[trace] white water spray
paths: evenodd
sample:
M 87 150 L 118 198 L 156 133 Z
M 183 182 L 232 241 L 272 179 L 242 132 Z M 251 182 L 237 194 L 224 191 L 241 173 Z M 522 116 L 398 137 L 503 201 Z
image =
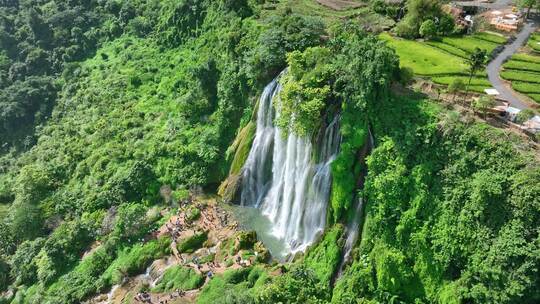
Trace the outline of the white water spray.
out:
M 331 164 L 337 154 L 340 140 L 338 116 L 323 130 L 319 148 L 314 150 L 309 138 L 299 137 L 291 132 L 285 139 L 283 131 L 273 125 L 274 113 L 272 102 L 274 98 L 279 98 L 280 85 L 275 79 L 265 89 L 259 103 L 255 138 L 243 171 L 241 200 L 242 206 L 254 206 L 260 208 L 263 214 L 269 218 L 273 225 L 273 235 L 287 243 L 288 251 L 295 252 L 303 250 L 316 239 L 317 235 L 321 234 L 325 227 L 326 213 L 331 184 Z M 278 110 L 275 116 L 279 116 Z
M 346 232 L 347 236 L 345 244 L 343 250 L 344 254 L 339 268 L 337 277 L 341 276 L 345 264 L 349 261 L 352 250 L 358 239 L 360 226 L 362 217 L 361 215 L 363 204 L 363 199 L 359 198 L 356 204 L 353 220 L 349 222 L 346 228 Z

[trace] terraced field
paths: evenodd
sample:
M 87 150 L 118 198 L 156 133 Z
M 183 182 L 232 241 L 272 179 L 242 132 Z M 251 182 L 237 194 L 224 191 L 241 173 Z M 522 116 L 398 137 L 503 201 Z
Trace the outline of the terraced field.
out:
M 446 37 L 439 41 L 425 41 L 425 42 L 395 38 L 386 33 L 382 33 L 379 37 L 388 42 L 389 45 L 395 49 L 400 58 L 401 66 L 411 68 L 416 75 L 428 77 L 434 82 L 439 84 L 448 85 L 453 82 L 457 77 L 468 83 L 468 76 L 466 60 L 477 46 L 484 49 L 490 53 L 498 46 L 506 42 L 506 38 L 501 36 L 489 33 L 478 33 L 473 35 L 460 37 Z M 472 91 L 481 92 L 485 89 L 492 87 L 487 79 L 485 72 L 482 72 L 472 79 L 470 88 Z
M 532 35 L 531 36 L 528 42 L 528 45 L 535 53 L 540 54 L 540 33 L 536 33 Z
M 510 81 L 511 85 L 514 90 L 527 96 L 536 102 L 540 104 L 540 53 L 535 53 L 532 49 L 530 54 L 520 53 L 513 55 L 503 66 L 503 70 L 500 75 L 504 79 Z M 533 35 L 529 40 L 528 45 L 531 46 L 535 38 Z

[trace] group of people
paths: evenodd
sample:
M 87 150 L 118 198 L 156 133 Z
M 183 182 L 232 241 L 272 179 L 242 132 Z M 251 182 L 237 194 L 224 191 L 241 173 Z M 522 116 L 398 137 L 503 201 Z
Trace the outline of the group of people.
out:
M 162 304 L 168 304 L 168 302 L 173 300 L 178 297 L 183 297 L 186 293 L 182 290 L 177 289 L 167 297 L 161 297 L 157 303 Z M 143 292 L 139 292 L 134 298 L 135 301 L 149 304 L 153 304 L 151 297 L 151 296 L 148 292 L 144 291 Z
M 137 294 L 134 298 L 134 300 L 138 302 L 147 303 L 151 304 L 152 303 L 151 299 L 151 295 L 148 292 L 144 291 L 142 292 L 137 293 Z
M 166 228 L 171 237 L 173 241 L 176 241 L 177 239 L 184 230 L 185 228 L 180 219 L 178 216 L 174 222 L 170 221 L 166 224 Z M 185 222 L 187 227 L 187 223 L 184 217 L 184 224 Z
M 235 263 L 242 267 L 246 267 L 250 265 L 250 261 L 249 260 L 245 260 L 243 259 L 239 256 L 237 256 L 235 261 L 237 262 Z

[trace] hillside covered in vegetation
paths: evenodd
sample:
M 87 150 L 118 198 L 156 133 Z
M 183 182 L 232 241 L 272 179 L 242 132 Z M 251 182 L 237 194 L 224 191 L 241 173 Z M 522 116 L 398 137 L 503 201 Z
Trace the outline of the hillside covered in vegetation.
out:
M 385 1 L 143 0 L 12 0 L 0 2 L 0 303 L 138 303 L 136 298 L 143 293 L 166 299 L 183 290 L 171 303 L 540 303 L 540 157 L 536 143 L 507 130 L 497 128 L 469 112 L 433 100 L 409 87 L 413 73 L 446 84 L 469 75 L 465 61 L 474 51 L 461 49 L 479 41 L 490 52 L 505 39 L 483 32 L 464 37 L 437 0 L 409 0 L 407 17 L 399 22 L 400 7 Z M 286 238 L 265 226 L 288 249 L 281 260 L 261 235 L 231 220 L 249 186 L 254 185 L 259 203 L 250 202 L 271 225 L 285 227 Z M 397 34 L 414 37 L 426 35 L 424 23 L 434 19 L 447 21 L 431 34 L 444 37 L 439 41 L 404 40 L 377 32 L 396 24 Z M 414 52 L 422 52 L 439 63 L 436 74 L 414 59 Z M 472 77 L 471 90 L 481 91 L 486 86 L 483 71 Z M 156 269 L 164 269 L 149 285 L 136 283 Z M 433 12 L 417 20 L 412 11 L 423 4 Z M 508 75 L 522 61 L 518 55 L 504 67 Z M 314 211 L 322 221 L 322 230 L 312 221 Z M 115 290 L 126 291 L 120 300 Z

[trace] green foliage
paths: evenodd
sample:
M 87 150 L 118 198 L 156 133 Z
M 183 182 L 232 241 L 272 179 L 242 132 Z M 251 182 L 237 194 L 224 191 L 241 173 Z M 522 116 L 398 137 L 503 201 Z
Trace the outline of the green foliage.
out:
M 10 271 L 10 266 L 4 255 L 0 255 L 0 291 L 3 291 L 7 289 L 11 282 L 11 278 L 9 277 Z
M 207 239 L 207 233 L 205 232 L 198 232 L 193 235 L 185 239 L 178 242 L 177 247 L 179 252 L 182 253 L 192 253 L 198 249 L 202 247 L 202 246 Z
M 228 270 L 222 275 L 214 276 L 203 288 L 195 303 L 202 304 L 220 303 L 231 304 L 247 304 L 260 303 L 256 300 L 261 289 L 268 280 L 268 274 L 264 269 L 257 267 L 250 267 L 237 270 Z
M 72 265 L 79 260 L 81 254 L 90 242 L 94 239 L 96 230 L 95 223 L 86 223 L 80 220 L 74 220 L 69 222 L 65 222 L 55 229 L 53 233 L 48 237 L 39 253 L 35 258 L 35 262 L 37 266 L 37 276 L 40 282 L 47 285 L 53 282 L 58 276 Z
M 388 42 L 388 45 L 394 49 L 399 56 L 400 62 L 400 66 L 412 68 L 415 74 L 423 76 L 430 76 L 456 74 L 461 75 L 466 74 L 467 67 L 465 61 L 459 57 L 417 41 L 407 40 L 394 38 L 387 34 L 381 34 L 379 37 L 383 40 Z
M 421 36 L 426 38 L 429 39 L 433 38 L 437 33 L 437 29 L 436 25 L 434 21 L 430 19 L 428 19 L 422 23 L 419 29 L 419 33 Z
M 301 266 L 296 266 L 288 272 L 278 277 L 274 277 L 272 283 L 264 287 L 258 299 L 262 303 L 328 303 L 330 296 L 330 292 L 325 283 L 320 282 L 312 270 L 306 268 Z
M 159 239 L 150 241 L 145 244 L 138 243 L 130 247 L 119 249 L 117 257 L 103 273 L 101 277 L 104 286 L 111 286 L 120 282 L 125 277 L 130 276 L 144 272 L 144 269 L 150 265 L 153 261 L 167 254 L 170 254 L 170 246 L 171 242 L 170 238 L 161 238 Z
M 257 241 L 257 235 L 255 231 L 242 231 L 238 232 L 235 238 L 235 249 L 234 247 L 235 252 L 240 251 L 238 250 L 252 249 Z
M 289 54 L 288 59 L 289 68 L 288 72 L 281 80 L 283 87 L 280 97 L 275 102 L 275 107 L 280 109 L 280 116 L 276 119 L 276 124 L 284 130 L 288 130 L 289 126 L 293 132 L 301 136 L 309 136 L 319 129 L 321 122 L 321 115 L 327 103 L 330 96 L 330 86 L 327 84 L 330 76 L 329 72 L 330 50 L 326 48 L 318 47 L 314 48 L 309 48 L 303 53 L 296 51 Z
M 539 73 L 540 71 L 540 63 L 537 63 L 522 61 L 515 60 L 511 60 L 507 62 L 502 66 L 506 69 L 515 70 L 519 70 L 535 72 Z
M 249 77 L 254 80 L 258 84 L 264 84 L 274 77 L 282 70 L 286 67 L 286 54 L 295 50 L 302 51 L 309 47 L 318 45 L 321 41 L 321 37 L 325 32 L 325 28 L 323 23 L 320 19 L 296 14 L 280 14 L 271 16 L 268 20 L 264 30 L 257 39 L 253 49 L 249 50 L 247 72 Z
M 530 109 L 523 109 L 517 114 L 516 118 L 516 122 L 521 124 L 534 117 L 535 115 L 535 114 L 534 110 Z
M 124 204 L 119 207 L 115 223 L 113 232 L 114 236 L 118 237 L 122 239 L 129 239 L 140 236 L 145 234 L 147 232 L 143 228 L 148 225 L 146 217 L 147 208 L 141 204 L 132 203 L 130 204 Z
M 540 79 L 539 77 L 540 73 L 521 71 L 505 70 L 500 73 L 501 77 L 502 78 L 511 81 L 515 80 L 533 83 L 536 84 L 540 84 Z
M 448 92 L 455 94 L 461 91 L 465 90 L 465 84 L 461 78 L 454 78 L 448 87 Z
M 487 53 L 485 49 L 480 49 L 482 48 L 475 47 L 474 51 L 471 54 L 467 61 L 468 66 L 469 70 L 469 78 L 466 89 L 466 95 L 468 92 L 469 88 L 472 79 L 475 74 L 481 70 L 483 70 L 486 64 L 487 58 Z
M 332 277 L 337 270 L 341 259 L 343 243 L 341 239 L 344 232 L 344 227 L 338 224 L 327 230 L 324 235 L 321 241 L 307 251 L 303 264 L 308 268 L 314 270 L 316 275 L 320 282 L 330 282 Z
M 507 42 L 507 41 L 506 37 L 501 34 L 496 33 L 492 32 L 477 32 L 472 35 L 473 38 L 489 41 L 498 44 L 503 44 Z
M 488 110 L 496 105 L 496 103 L 495 99 L 491 96 L 480 96 L 479 98 L 472 103 L 472 106 L 475 111 L 481 112 L 485 116 Z
M 201 214 L 201 211 L 197 208 L 194 206 L 192 206 L 187 210 L 186 215 L 186 219 L 189 221 L 194 221 L 199 219 Z
M 173 291 L 178 289 L 183 290 L 190 290 L 198 288 L 204 283 L 204 276 L 196 273 L 192 268 L 180 266 L 172 266 L 165 271 L 162 277 L 159 281 L 156 286 L 153 290 L 155 292 L 168 292 Z
M 379 142 L 368 161 L 369 172 L 365 187 L 367 217 L 360 249 L 351 266 L 337 283 L 333 295 L 335 303 L 350 303 L 356 298 L 386 302 L 392 299 L 408 302 L 475 303 L 509 303 L 537 301 L 540 296 L 534 287 L 539 282 L 535 272 L 538 263 L 534 248 L 537 237 L 534 223 L 538 223 L 538 195 L 530 195 L 540 187 L 536 177 L 540 172 L 527 151 L 517 151 L 514 144 L 520 140 L 491 127 L 481 124 L 463 125 L 459 120 L 445 126 L 437 122 L 437 109 L 420 101 L 393 101 L 391 108 L 382 103 L 374 122 L 374 130 Z
M 17 283 L 30 285 L 36 281 L 37 277 L 37 266 L 35 258 L 38 254 L 45 243 L 45 240 L 42 238 L 38 238 L 31 241 L 25 241 L 18 246 L 16 251 L 12 257 L 10 261 L 11 267 L 11 275 Z
M 511 56 L 511 60 L 522 61 L 536 63 L 540 63 L 540 56 L 536 56 L 523 53 L 518 53 Z
M 336 80 L 334 90 L 337 96 L 341 97 L 342 102 L 341 109 L 342 113 L 340 130 L 342 137 L 340 152 L 332 165 L 332 171 L 333 177 L 331 199 L 331 221 L 337 222 L 351 206 L 361 168 L 360 163 L 356 158 L 358 152 L 366 142 L 368 135 L 369 114 L 376 104 L 387 98 L 386 93 L 391 82 L 398 73 L 398 62 L 395 52 L 386 46 L 384 42 L 379 40 L 372 36 L 366 36 L 346 26 L 335 39 L 337 45 L 341 47 L 341 51 L 337 56 L 335 66 L 340 72 Z
M 415 38 L 419 35 L 424 36 L 431 37 L 436 34 L 447 35 L 453 31 L 454 25 L 453 18 L 442 11 L 441 1 L 435 0 L 412 0 L 407 2 L 407 12 L 404 18 L 396 26 L 395 31 L 399 36 L 409 38 Z M 437 19 L 438 24 L 434 23 Z
M 401 67 L 400 70 L 399 77 L 401 84 L 406 85 L 410 84 L 413 81 L 414 77 L 414 72 L 411 68 L 405 67 Z
M 512 88 L 516 91 L 524 94 L 536 102 L 540 102 L 540 84 L 537 80 L 540 75 L 540 56 L 528 55 L 523 53 L 519 53 L 512 56 L 510 60 L 503 65 L 504 69 L 501 73 L 501 77 L 511 81 Z
M 98 248 L 90 255 L 85 258 L 69 272 L 62 276 L 45 291 L 44 297 L 51 303 L 79 303 L 91 295 L 105 289 L 104 280 L 99 279 L 115 259 L 116 255 L 116 244 L 114 240 L 110 240 L 102 246 Z

